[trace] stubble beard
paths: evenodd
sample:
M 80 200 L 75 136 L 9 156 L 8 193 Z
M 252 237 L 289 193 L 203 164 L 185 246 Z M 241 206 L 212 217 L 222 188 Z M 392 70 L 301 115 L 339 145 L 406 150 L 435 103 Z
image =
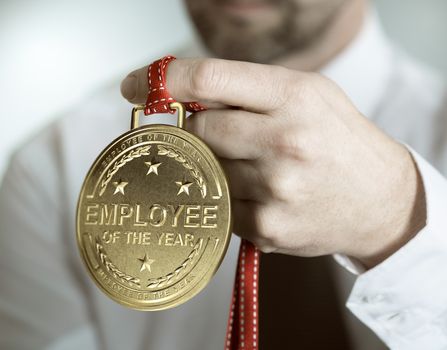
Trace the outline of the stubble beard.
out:
M 304 13 L 297 4 L 287 2 L 281 9 L 281 21 L 271 27 L 258 29 L 252 27 L 252 23 L 241 20 L 224 18 L 218 18 L 216 23 L 214 17 L 209 15 L 205 8 L 190 9 L 190 13 L 199 35 L 206 46 L 214 56 L 225 59 L 238 60 L 260 63 L 269 63 L 291 52 L 297 52 L 304 51 L 314 44 L 329 27 L 331 22 L 344 0 L 332 0 L 332 4 L 321 8 L 311 13 Z

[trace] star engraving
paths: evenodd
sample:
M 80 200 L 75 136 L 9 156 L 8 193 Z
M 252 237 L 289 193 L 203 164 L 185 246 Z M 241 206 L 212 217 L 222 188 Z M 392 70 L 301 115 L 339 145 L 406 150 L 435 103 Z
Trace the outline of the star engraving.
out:
M 145 162 L 145 163 L 148 168 L 147 174 L 146 175 L 153 173 L 156 175 L 158 175 L 158 167 L 163 163 L 159 162 L 156 162 L 153 160 L 149 162 Z
M 113 184 L 115 187 L 114 195 L 118 193 L 121 193 L 123 195 L 125 194 L 124 191 L 125 186 L 129 185 L 128 184 L 128 182 L 124 181 L 123 182 L 120 178 L 119 182 L 113 182 Z
M 179 189 L 177 195 L 179 195 L 182 193 L 186 193 L 189 197 L 189 187 L 194 183 L 184 180 L 182 181 L 177 181 L 175 182 L 178 187 L 179 185 Z
M 147 271 L 151 272 L 151 264 L 155 262 L 155 260 L 151 259 L 148 258 L 147 254 L 145 254 L 144 258 L 138 258 L 138 259 L 142 264 L 140 268 L 140 272 L 144 271 L 145 270 L 149 270 Z

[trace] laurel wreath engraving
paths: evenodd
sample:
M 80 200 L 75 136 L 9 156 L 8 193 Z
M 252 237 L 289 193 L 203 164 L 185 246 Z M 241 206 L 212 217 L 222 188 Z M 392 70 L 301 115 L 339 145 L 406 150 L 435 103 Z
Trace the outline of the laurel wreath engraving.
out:
M 100 188 L 99 196 L 102 196 L 106 189 L 108 184 L 111 180 L 114 174 L 122 167 L 126 164 L 134 159 L 145 155 L 149 155 L 151 146 L 147 145 L 148 146 L 143 146 L 139 147 L 125 155 L 119 160 L 114 163 L 112 167 L 108 170 L 107 174 L 101 183 Z
M 147 288 L 151 289 L 155 288 L 162 287 L 167 284 L 171 281 L 178 279 L 181 274 L 186 268 L 189 265 L 193 262 L 195 257 L 198 255 L 203 244 L 203 238 L 200 238 L 194 246 L 187 258 L 183 261 L 181 265 L 177 267 L 174 271 L 166 275 L 157 278 L 149 279 L 148 282 Z
M 190 174 L 199 188 L 201 193 L 202 197 L 205 198 L 207 193 L 207 188 L 203 177 L 200 171 L 194 163 L 183 153 L 168 146 L 158 145 L 158 155 L 163 155 L 172 158 L 183 165 L 187 169 L 190 171 Z
M 126 283 L 132 286 L 134 285 L 140 288 L 141 287 L 140 283 L 140 279 L 130 275 L 128 275 L 121 271 L 112 263 L 103 247 L 100 240 L 97 237 L 95 245 L 95 251 L 98 257 L 101 262 L 112 275 L 119 280 L 124 283 Z

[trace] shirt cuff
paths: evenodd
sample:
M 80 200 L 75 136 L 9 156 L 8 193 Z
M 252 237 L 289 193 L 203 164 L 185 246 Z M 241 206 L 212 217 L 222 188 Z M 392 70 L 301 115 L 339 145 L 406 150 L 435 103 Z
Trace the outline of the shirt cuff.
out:
M 412 154 L 421 175 L 425 191 L 427 211 L 427 224 L 418 234 L 403 247 L 377 266 L 359 275 L 347 302 L 347 307 L 363 322 L 370 328 L 389 346 L 394 349 L 447 349 L 447 183 L 446 179 L 413 150 L 409 149 Z M 335 258 L 344 266 L 356 273 L 363 272 L 361 266 L 356 265 L 354 261 L 346 257 L 340 256 Z

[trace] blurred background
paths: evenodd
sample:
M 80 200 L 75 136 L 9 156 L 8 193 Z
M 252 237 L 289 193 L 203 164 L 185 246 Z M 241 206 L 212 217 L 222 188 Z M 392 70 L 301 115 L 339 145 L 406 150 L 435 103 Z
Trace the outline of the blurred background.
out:
M 53 0 L 0 0 L 0 179 L 7 162 L 9 153 L 29 136 L 37 132 L 54 118 L 103 86 L 115 81 L 119 81 L 131 70 L 138 67 L 150 57 L 172 52 L 178 47 L 191 40 L 194 34 L 183 8 L 181 0 L 165 0 L 161 1 L 147 0 L 79 0 L 75 1 Z M 375 0 L 377 8 L 387 32 L 399 45 L 420 59 L 447 75 L 447 0 Z M 157 40 L 157 34 L 163 32 L 163 40 Z

